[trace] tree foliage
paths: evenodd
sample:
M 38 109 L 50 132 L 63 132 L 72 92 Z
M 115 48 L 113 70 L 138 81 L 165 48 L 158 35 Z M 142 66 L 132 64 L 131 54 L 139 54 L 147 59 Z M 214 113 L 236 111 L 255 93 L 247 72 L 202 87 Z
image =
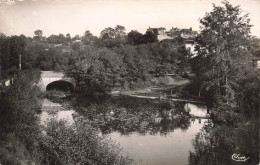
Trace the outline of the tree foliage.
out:
M 114 28 L 108 27 L 101 31 L 100 36 L 101 39 L 106 39 L 117 38 L 124 37 L 126 33 L 125 32 L 125 27 L 120 25 L 116 25 L 116 27 Z
M 235 110 L 238 104 L 238 98 L 242 96 L 238 94 L 248 89 L 243 89 L 242 83 L 249 80 L 251 83 L 255 76 L 255 71 L 252 65 L 252 56 L 254 52 L 254 46 L 250 32 L 251 27 L 248 15 L 243 13 L 239 6 L 233 7 L 229 2 L 225 1 L 223 3 L 224 7 L 213 5 L 213 11 L 205 15 L 205 17 L 200 20 L 201 26 L 201 33 L 196 39 L 197 43 L 196 50 L 199 54 L 196 58 L 195 70 L 202 83 L 202 88 L 210 92 L 211 98 L 215 104 L 221 104 L 222 110 L 218 109 L 220 111 L 224 110 L 231 113 Z

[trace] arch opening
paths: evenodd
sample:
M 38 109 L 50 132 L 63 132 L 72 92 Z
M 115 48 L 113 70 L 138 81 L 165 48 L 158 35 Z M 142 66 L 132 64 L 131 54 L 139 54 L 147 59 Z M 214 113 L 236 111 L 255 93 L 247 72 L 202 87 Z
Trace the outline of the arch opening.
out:
M 67 81 L 59 80 L 60 81 L 55 81 L 50 83 L 46 86 L 46 90 L 49 91 L 54 90 L 66 92 L 74 92 L 74 85 L 71 83 Z

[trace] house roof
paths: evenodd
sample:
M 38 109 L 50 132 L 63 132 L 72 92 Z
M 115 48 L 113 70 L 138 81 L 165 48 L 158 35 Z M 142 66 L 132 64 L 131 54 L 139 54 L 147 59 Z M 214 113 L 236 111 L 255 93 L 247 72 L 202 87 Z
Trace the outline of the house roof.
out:
M 166 28 L 161 27 L 159 28 L 157 29 L 159 30 L 166 30 Z

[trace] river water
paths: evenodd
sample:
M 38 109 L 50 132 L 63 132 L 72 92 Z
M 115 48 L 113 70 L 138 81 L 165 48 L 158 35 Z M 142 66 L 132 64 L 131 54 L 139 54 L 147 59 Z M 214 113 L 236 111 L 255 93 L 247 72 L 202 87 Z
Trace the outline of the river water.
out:
M 104 134 L 108 136 L 116 142 L 120 144 L 125 154 L 127 154 L 134 159 L 136 164 L 149 165 L 155 165 L 159 164 L 172 165 L 174 161 L 177 164 L 188 164 L 189 151 L 192 151 L 192 140 L 208 119 L 191 118 L 190 115 L 199 116 L 206 116 L 206 107 L 187 103 L 167 102 L 163 102 L 156 100 L 133 98 L 122 96 L 116 97 L 96 97 L 98 98 L 75 97 L 69 99 L 70 105 L 76 110 L 79 115 L 82 115 L 93 121 L 94 125 Z M 41 115 L 41 124 L 45 124 L 51 119 L 55 118 L 57 120 L 64 119 L 73 124 L 73 116 L 74 110 L 68 110 L 62 109 L 63 100 L 61 103 L 54 103 L 46 99 L 43 102 L 43 111 Z M 50 109 L 60 109 L 55 112 L 50 113 Z
M 80 95 L 62 99 L 55 103 L 51 102 L 47 100 L 43 101 L 43 112 L 41 116 L 41 120 L 42 124 L 46 123 L 51 117 L 57 120 L 64 119 L 73 125 L 73 116 L 83 116 L 92 122 L 92 126 L 96 127 L 101 133 L 106 135 L 120 145 L 124 153 L 134 159 L 134 164 L 143 165 L 173 165 L 202 164 L 232 164 L 237 163 L 231 159 L 232 154 L 237 151 L 235 146 L 231 146 L 223 151 L 221 146 L 215 146 L 222 143 L 226 145 L 227 141 L 217 141 L 215 136 L 213 141 L 211 135 L 225 127 L 220 127 L 220 129 L 214 132 L 215 127 L 210 119 L 205 119 L 207 111 L 205 106 L 188 103 L 178 102 L 170 102 L 148 99 L 123 96 L 112 97 L 108 96 L 94 96 L 88 97 Z M 53 108 L 58 109 L 54 114 L 48 111 Z M 227 153 L 226 157 L 222 155 Z

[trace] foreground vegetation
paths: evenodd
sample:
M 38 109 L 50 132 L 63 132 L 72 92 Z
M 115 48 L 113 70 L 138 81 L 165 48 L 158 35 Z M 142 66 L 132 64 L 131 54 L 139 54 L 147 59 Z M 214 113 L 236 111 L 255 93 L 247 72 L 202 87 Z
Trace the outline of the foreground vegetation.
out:
M 120 148 L 114 142 L 99 134 L 97 130 L 93 128 L 88 122 L 82 119 L 78 119 L 75 125 L 69 126 L 63 121 L 52 121 L 48 123 L 47 127 L 43 127 L 39 125 L 39 120 L 38 115 L 41 111 L 41 107 L 37 103 L 42 95 L 37 87 L 32 84 L 39 80 L 40 72 L 19 72 L 13 85 L 7 89 L 5 93 L 1 95 L 0 114 L 1 112 L 0 121 L 0 135 L 1 139 L 0 162 L 2 164 L 20 164 L 23 162 L 39 164 L 55 164 L 59 165 L 84 164 L 128 164 L 132 161 L 130 159 L 122 155 Z

